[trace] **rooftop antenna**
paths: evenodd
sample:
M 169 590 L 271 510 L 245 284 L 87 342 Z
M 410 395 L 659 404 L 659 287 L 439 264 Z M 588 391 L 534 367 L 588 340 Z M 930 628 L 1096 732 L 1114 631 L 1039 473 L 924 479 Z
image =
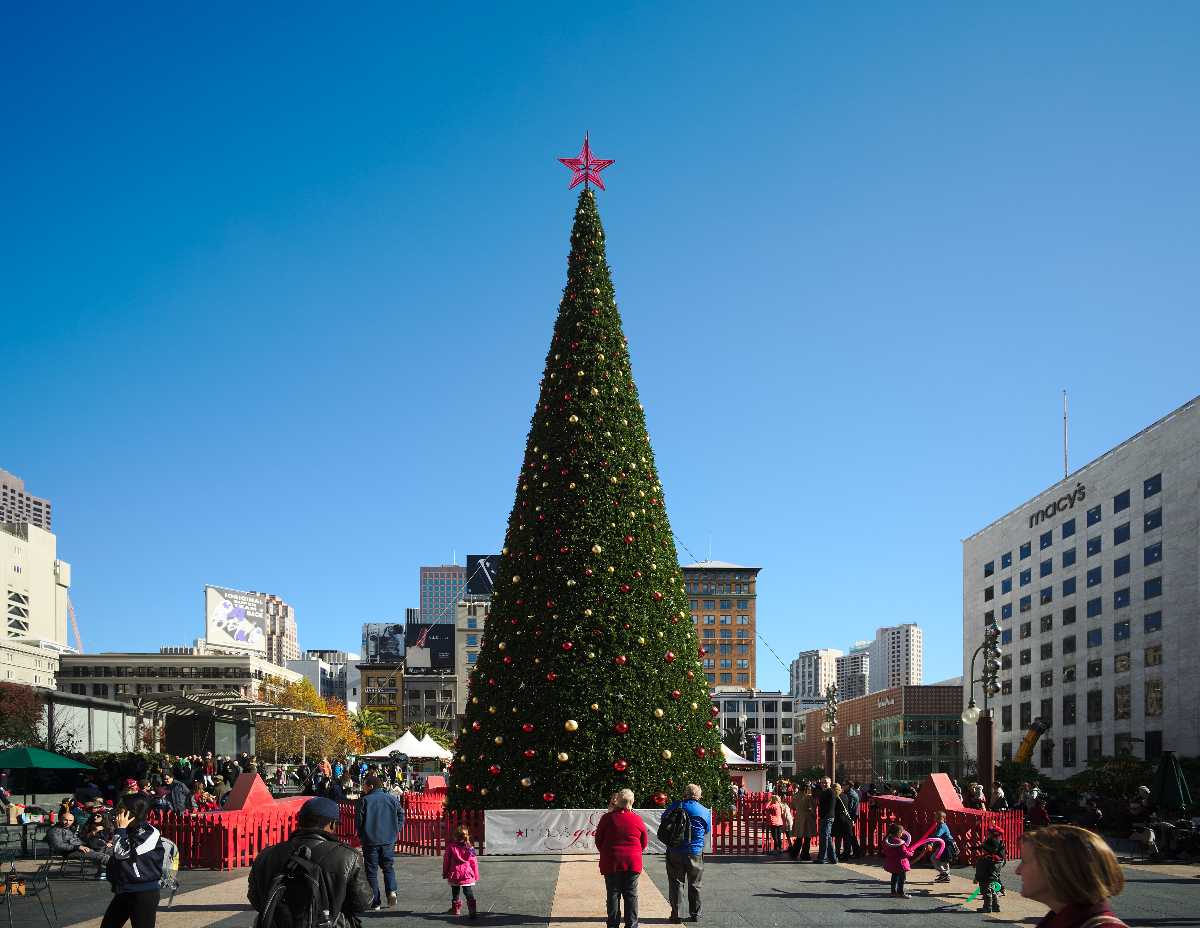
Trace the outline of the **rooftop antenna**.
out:
M 456 549 L 452 547 L 452 564 L 456 566 L 457 565 L 456 556 Z
M 711 532 L 708 536 L 707 553 L 706 560 L 711 562 L 712 558 L 712 537 Z
M 1063 402 L 1063 453 L 1064 479 L 1069 475 L 1068 458 L 1068 401 L 1067 392 L 1064 388 L 1062 392 Z

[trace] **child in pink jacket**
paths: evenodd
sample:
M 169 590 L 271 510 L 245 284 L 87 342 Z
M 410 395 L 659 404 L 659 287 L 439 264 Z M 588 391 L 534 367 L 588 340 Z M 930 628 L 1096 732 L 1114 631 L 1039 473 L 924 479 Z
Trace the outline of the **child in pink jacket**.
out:
M 891 874 L 891 896 L 901 898 L 912 898 L 904 891 L 907 872 L 911 869 L 910 859 L 914 855 L 910 847 L 912 837 L 899 822 L 893 822 L 888 826 L 886 836 L 881 848 L 881 852 L 884 859 L 884 869 Z
M 479 872 L 476 852 L 470 842 L 469 830 L 464 826 L 459 826 L 445 849 L 442 869 L 444 878 L 450 883 L 452 895 L 452 905 L 447 914 L 460 915 L 462 910 L 460 892 L 466 896 L 470 918 L 477 918 L 477 902 L 473 889 L 479 878 Z

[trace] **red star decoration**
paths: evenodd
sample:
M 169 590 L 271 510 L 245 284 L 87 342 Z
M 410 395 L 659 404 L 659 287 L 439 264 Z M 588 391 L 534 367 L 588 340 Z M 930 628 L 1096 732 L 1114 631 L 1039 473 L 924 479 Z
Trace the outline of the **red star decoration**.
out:
M 586 185 L 593 182 L 602 190 L 606 189 L 599 173 L 614 163 L 613 159 L 601 159 L 593 158 L 587 133 L 585 137 L 579 158 L 563 158 L 557 159 L 572 171 L 574 175 L 568 189 L 574 189 L 581 181 Z

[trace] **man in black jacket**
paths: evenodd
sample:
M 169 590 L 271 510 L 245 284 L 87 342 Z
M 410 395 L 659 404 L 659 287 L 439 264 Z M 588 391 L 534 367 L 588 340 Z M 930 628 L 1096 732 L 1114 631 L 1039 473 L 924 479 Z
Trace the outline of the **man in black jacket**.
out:
M 166 772 L 163 777 L 164 792 L 163 797 L 172 812 L 181 813 L 187 811 L 192 805 L 191 794 L 187 786 L 174 778 L 173 774 Z
M 372 891 L 364 875 L 362 858 L 356 850 L 337 840 L 334 833 L 340 814 L 337 804 L 319 796 L 309 800 L 302 806 L 297 821 L 299 828 L 286 842 L 269 847 L 255 858 L 250 874 L 247 898 L 256 911 L 261 913 L 268 899 L 273 879 L 283 870 L 294 853 L 304 846 L 311 851 L 312 859 L 328 877 L 330 928 L 359 928 L 361 914 L 366 911 L 372 900 Z M 295 928 L 318 928 L 309 924 L 307 908 L 289 918 L 291 910 L 276 920 L 277 925 L 287 924 Z
M 817 864 L 827 863 L 838 864 L 838 859 L 833 834 L 833 830 L 837 801 L 837 797 L 832 787 L 832 781 L 828 776 L 821 779 L 816 797 L 820 835 L 820 843 Z

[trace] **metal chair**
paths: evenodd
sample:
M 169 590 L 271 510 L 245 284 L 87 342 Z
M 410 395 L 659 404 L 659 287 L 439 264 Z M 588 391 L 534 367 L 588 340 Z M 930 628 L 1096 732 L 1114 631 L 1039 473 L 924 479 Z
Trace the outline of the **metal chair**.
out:
M 17 884 L 22 882 L 24 889 L 24 896 L 35 896 L 49 927 L 57 928 L 56 923 L 58 918 L 48 875 L 51 864 L 48 862 L 40 866 L 34 873 L 22 874 L 17 872 L 13 863 L 15 859 L 10 857 L 10 868 L 4 875 L 4 892 L 0 896 L 0 902 L 6 907 L 9 928 L 14 928 L 12 909 L 14 900 L 19 897 L 13 893 Z M 48 897 L 54 917 L 46 909 L 43 894 Z

